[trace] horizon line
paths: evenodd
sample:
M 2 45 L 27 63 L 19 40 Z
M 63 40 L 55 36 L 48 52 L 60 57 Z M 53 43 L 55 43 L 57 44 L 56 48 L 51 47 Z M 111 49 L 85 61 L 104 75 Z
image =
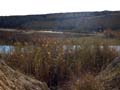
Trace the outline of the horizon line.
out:
M 0 17 L 4 17 L 15 16 L 26 16 L 39 15 L 48 15 L 61 14 L 65 14 L 69 13 L 67 14 L 76 13 L 81 13 L 94 12 L 119 12 L 120 10 L 100 10 L 96 11 L 98 10 L 95 10 L 91 11 L 74 11 L 62 12 L 58 12 L 44 13 L 39 14 L 41 13 L 36 14 L 38 13 L 35 13 L 31 14 L 33 13 L 29 14 L 18 14 L 4 15 L 0 15 Z

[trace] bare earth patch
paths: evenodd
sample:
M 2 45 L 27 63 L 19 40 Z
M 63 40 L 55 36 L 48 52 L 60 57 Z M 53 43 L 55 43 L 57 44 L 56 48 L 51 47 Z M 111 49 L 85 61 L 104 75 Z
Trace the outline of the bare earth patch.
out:
M 4 61 L 0 60 L 0 90 L 49 90 L 46 84 L 31 78 L 20 73 L 16 71 L 11 68 L 6 64 L 5 63 Z

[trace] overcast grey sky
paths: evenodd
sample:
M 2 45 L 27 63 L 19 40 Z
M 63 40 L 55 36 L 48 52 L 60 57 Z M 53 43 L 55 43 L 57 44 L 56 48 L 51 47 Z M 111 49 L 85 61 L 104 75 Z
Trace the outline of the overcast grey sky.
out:
M 68 12 L 72 12 L 89 11 L 97 11 L 110 10 L 114 11 L 115 10 L 120 10 L 120 0 L 0 0 L 0 15 L 20 15 L 37 14 L 42 14 L 53 13 Z

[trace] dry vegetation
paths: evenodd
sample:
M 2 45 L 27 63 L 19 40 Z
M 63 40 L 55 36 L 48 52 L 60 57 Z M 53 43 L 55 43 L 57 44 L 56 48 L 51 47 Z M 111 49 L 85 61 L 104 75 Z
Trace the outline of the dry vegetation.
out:
M 60 38 L 48 37 L 42 36 L 44 37 L 38 37 L 38 35 L 34 34 L 33 37 L 35 37 L 34 39 L 29 37 L 31 39 L 31 43 L 30 41 L 23 40 L 23 41 L 20 40 L 8 42 L 9 41 L 1 41 L 1 43 L 3 43 L 12 44 L 14 47 L 14 51 L 8 54 L 1 54 L 1 58 L 3 58 L 7 63 L 10 66 L 14 69 L 16 69 L 23 73 L 36 78 L 36 79 L 47 83 L 51 90 L 102 90 L 102 86 L 99 82 L 95 80 L 95 77 L 103 70 L 107 67 L 107 66 L 112 60 L 120 54 L 116 51 L 116 50 L 109 47 L 109 45 L 119 45 L 119 40 L 115 39 L 108 39 L 97 37 L 91 37 L 71 38 Z

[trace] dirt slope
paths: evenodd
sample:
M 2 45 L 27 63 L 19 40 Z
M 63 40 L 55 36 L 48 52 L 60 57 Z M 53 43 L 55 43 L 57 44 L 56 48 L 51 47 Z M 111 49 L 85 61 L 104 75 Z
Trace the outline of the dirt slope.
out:
M 105 70 L 102 71 L 97 77 L 98 81 L 99 79 L 102 84 L 104 88 L 104 90 L 120 90 L 120 57 L 118 57 L 110 63 Z
M 46 84 L 31 78 L 20 73 L 16 71 L 15 71 L 7 65 L 6 65 L 4 61 L 0 60 L 0 90 L 49 90 Z

